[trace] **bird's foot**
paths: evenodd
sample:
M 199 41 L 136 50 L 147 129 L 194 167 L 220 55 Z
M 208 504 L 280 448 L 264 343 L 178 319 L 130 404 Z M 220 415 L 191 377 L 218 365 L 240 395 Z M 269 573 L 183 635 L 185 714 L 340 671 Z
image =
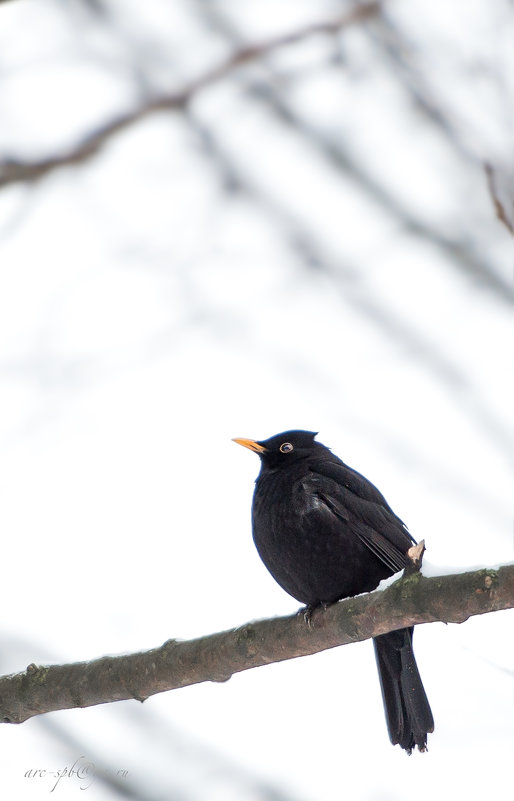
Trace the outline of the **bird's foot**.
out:
M 312 624 L 312 619 L 313 615 L 316 610 L 321 609 L 324 611 L 332 604 L 325 602 L 318 602 L 314 604 L 309 604 L 302 608 L 298 611 L 298 615 L 302 615 L 306 624 L 310 628 Z

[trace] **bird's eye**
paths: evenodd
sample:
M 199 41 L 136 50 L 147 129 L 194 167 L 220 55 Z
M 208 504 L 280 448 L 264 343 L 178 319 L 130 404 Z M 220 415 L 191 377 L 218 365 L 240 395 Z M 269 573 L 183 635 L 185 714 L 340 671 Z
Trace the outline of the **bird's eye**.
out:
M 285 453 L 291 452 L 294 449 L 292 444 L 288 442 L 286 442 L 281 444 L 280 449 L 279 447 L 280 452 Z

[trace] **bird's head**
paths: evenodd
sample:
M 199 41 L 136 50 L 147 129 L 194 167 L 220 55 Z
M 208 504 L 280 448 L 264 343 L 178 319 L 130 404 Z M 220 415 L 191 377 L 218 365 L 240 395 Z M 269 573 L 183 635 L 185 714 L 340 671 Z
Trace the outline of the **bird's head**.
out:
M 291 430 L 273 436 L 266 440 L 258 441 L 242 438 L 235 438 L 233 441 L 257 453 L 261 460 L 263 467 L 274 469 L 290 465 L 294 462 L 307 457 L 324 447 L 319 443 L 315 442 L 316 432 L 297 430 Z

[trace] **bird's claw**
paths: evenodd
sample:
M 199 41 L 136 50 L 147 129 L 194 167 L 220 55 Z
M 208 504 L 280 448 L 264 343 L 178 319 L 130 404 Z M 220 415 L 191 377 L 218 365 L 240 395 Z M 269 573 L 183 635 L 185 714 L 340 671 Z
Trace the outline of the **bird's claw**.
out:
M 309 604 L 302 608 L 298 611 L 298 615 L 302 615 L 307 626 L 311 629 L 312 623 L 312 619 L 313 615 L 316 610 L 321 609 L 324 611 L 331 605 L 329 603 L 320 601 L 315 604 Z

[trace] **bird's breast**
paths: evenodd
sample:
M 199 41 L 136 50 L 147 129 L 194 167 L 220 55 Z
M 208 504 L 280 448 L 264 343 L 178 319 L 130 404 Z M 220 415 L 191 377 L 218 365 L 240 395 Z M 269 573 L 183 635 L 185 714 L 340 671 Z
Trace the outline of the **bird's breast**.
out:
M 293 530 L 304 526 L 306 516 L 322 509 L 323 504 L 319 496 L 313 489 L 309 481 L 308 475 L 284 476 L 279 473 L 270 475 L 258 481 L 255 492 L 253 506 L 253 513 L 254 521 L 265 523 L 268 529 L 279 528 L 282 532 L 285 528 Z
M 301 474 L 291 477 L 289 481 L 279 474 L 257 484 L 254 498 L 252 519 L 253 523 L 253 537 L 261 558 L 273 574 L 292 565 L 302 565 L 305 571 L 313 559 L 335 546 L 333 527 L 339 528 L 340 524 L 312 486 L 308 475 Z

